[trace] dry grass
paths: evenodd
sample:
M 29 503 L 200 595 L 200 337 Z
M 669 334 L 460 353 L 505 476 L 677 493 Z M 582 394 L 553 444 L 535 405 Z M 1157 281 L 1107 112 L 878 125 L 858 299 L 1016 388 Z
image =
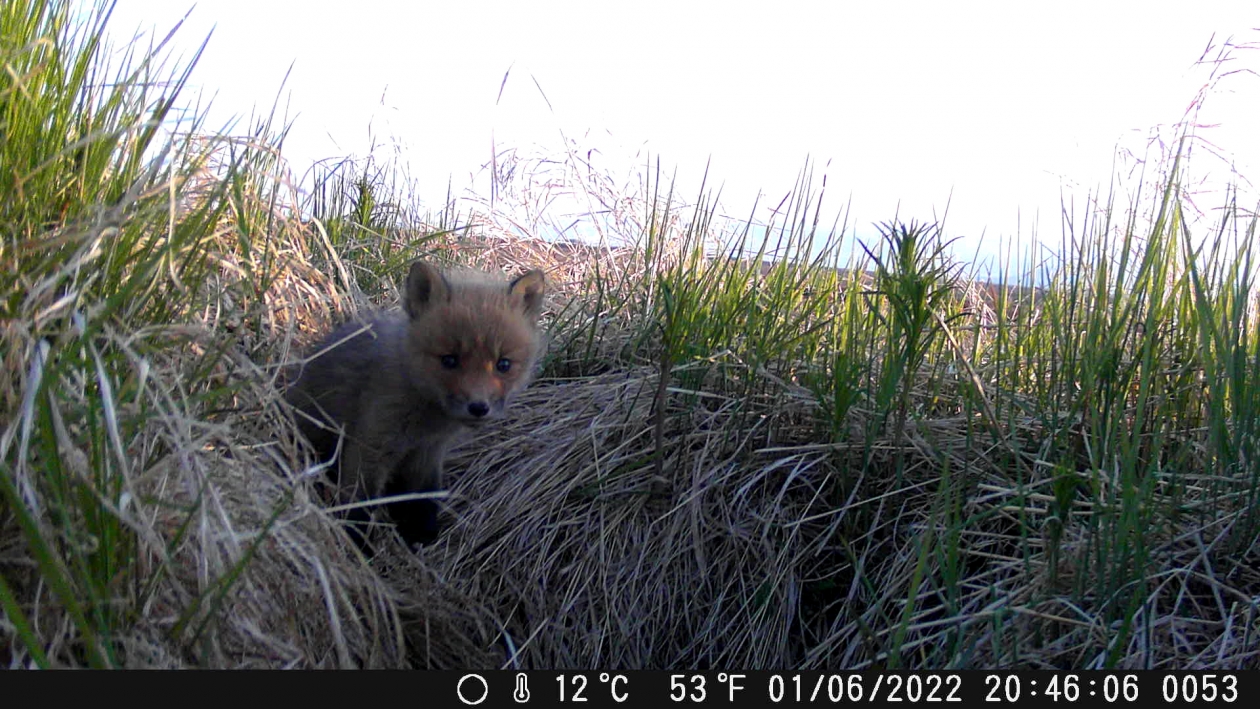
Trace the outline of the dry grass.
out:
M 673 419 L 664 480 L 653 475 L 651 405 L 656 373 L 641 369 L 570 381 L 542 382 L 527 393 L 511 422 L 470 442 L 456 461 L 451 505 L 456 521 L 437 546 L 408 559 L 415 580 L 406 584 L 419 609 L 453 594 L 495 621 L 482 624 L 476 653 L 445 656 L 427 649 L 437 632 L 412 623 L 413 660 L 425 667 L 626 668 L 858 668 L 884 665 L 907 591 L 917 575 L 940 578 L 944 560 L 931 557 L 926 570 L 916 570 L 924 535 L 956 535 L 960 569 L 955 599 L 937 591 L 922 600 L 905 629 L 901 652 L 911 666 L 1079 668 L 1104 664 L 1103 650 L 1115 629 L 1094 610 L 1077 607 L 1057 590 L 1073 586 L 1073 568 L 1049 578 L 1043 541 L 1017 531 L 1027 525 L 1041 526 L 1047 516 L 1047 478 L 1016 491 L 1005 472 L 972 457 L 973 494 L 956 514 L 986 523 L 960 531 L 937 512 L 941 455 L 968 458 L 963 420 L 938 420 L 911 435 L 911 461 L 902 484 L 877 474 L 850 483 L 843 505 L 830 503 L 846 475 L 832 445 L 811 444 L 781 399 L 765 429 L 778 428 L 775 440 L 729 440 L 732 402 L 713 401 Z M 1233 565 L 1226 581 L 1219 562 L 1208 560 L 1202 530 L 1188 524 L 1183 532 L 1152 538 L 1167 574 L 1142 605 L 1158 617 L 1137 619 L 1149 628 L 1120 650 L 1122 667 L 1242 668 L 1256 662 L 1255 617 L 1249 596 L 1259 579 L 1248 565 Z M 1082 532 L 1062 542 L 1066 550 L 1089 543 Z M 1030 634 L 1045 637 L 1040 647 L 1027 645 Z M 941 657 L 942 648 L 957 649 L 954 658 Z M 427 622 L 447 609 L 422 614 Z

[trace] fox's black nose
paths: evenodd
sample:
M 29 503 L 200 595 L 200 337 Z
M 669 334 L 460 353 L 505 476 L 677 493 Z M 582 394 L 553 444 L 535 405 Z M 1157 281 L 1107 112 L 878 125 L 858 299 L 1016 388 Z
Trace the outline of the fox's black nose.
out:
M 470 402 L 467 407 L 468 412 L 473 416 L 479 418 L 484 416 L 489 413 L 490 409 L 489 405 L 484 402 Z

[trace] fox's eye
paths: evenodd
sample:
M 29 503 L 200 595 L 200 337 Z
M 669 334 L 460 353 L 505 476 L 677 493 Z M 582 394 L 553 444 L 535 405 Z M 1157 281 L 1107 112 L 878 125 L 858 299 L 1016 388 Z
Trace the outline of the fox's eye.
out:
M 453 369 L 457 368 L 459 364 L 458 358 L 456 355 L 448 354 L 441 356 L 440 360 L 442 365 L 445 369 Z
M 501 373 L 507 373 L 511 369 L 512 363 L 511 359 L 505 358 L 500 358 L 496 364 L 496 369 Z

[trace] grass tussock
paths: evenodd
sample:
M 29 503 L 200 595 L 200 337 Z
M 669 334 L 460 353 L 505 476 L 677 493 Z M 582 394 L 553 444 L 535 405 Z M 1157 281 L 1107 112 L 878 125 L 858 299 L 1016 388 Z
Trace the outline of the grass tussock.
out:
M 3 431 L 0 441 L 0 603 L 4 611 L 2 659 L 6 666 L 334 666 L 402 663 L 399 623 L 392 593 L 347 546 L 331 518 L 312 500 L 295 442 L 276 435 L 286 429 L 275 403 L 275 370 L 259 352 L 279 333 L 310 316 L 307 296 L 325 280 L 287 251 L 285 235 L 294 227 L 272 208 L 278 187 L 268 125 L 248 140 L 203 139 L 201 125 L 180 123 L 174 133 L 163 131 L 187 70 L 161 71 L 159 56 L 111 55 L 100 43 L 104 8 L 79 21 L 66 3 L 17 2 L 0 11 L 4 74 L 0 95 L 5 130 L 0 131 L 0 223 L 3 227 Z
M 319 165 L 300 194 L 275 148 L 282 131 L 263 118 L 246 137 L 221 137 L 171 115 L 189 67 L 162 70 L 162 49 L 118 56 L 99 46 L 104 10 L 78 21 L 64 3 L 28 0 L 0 10 L 0 193 L 3 378 L 0 383 L 0 658 L 8 667 L 839 668 L 895 667 L 1254 668 L 1260 648 L 1257 499 L 1260 353 L 1255 295 L 1255 217 L 1229 201 L 1213 233 L 1190 233 L 1182 188 L 1191 135 L 1127 203 L 1113 193 L 1066 217 L 1051 256 L 1006 267 L 1025 287 L 987 284 L 951 258 L 943 225 L 890 220 L 855 250 L 847 220 L 822 223 L 824 189 L 808 169 L 765 224 L 723 219 L 708 190 L 688 204 L 655 169 L 617 180 L 578 152 L 540 158 L 509 149 L 496 156 L 492 192 L 425 214 L 396 164 L 348 161 Z M 411 553 L 380 529 L 381 553 L 364 559 L 329 509 L 321 470 L 298 439 L 280 396 L 288 366 L 335 320 L 394 302 L 405 265 L 416 256 L 509 271 L 541 266 L 552 284 L 543 370 L 506 419 L 468 439 L 451 461 L 446 530 L 436 545 Z

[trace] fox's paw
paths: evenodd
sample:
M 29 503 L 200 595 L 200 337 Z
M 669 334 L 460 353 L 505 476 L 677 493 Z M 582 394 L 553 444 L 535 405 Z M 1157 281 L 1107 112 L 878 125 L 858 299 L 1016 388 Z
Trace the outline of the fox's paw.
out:
M 391 504 L 389 510 L 390 516 L 394 520 L 399 533 L 409 548 L 415 544 L 428 545 L 436 540 L 440 531 L 438 515 L 438 506 L 433 500 L 411 500 Z

